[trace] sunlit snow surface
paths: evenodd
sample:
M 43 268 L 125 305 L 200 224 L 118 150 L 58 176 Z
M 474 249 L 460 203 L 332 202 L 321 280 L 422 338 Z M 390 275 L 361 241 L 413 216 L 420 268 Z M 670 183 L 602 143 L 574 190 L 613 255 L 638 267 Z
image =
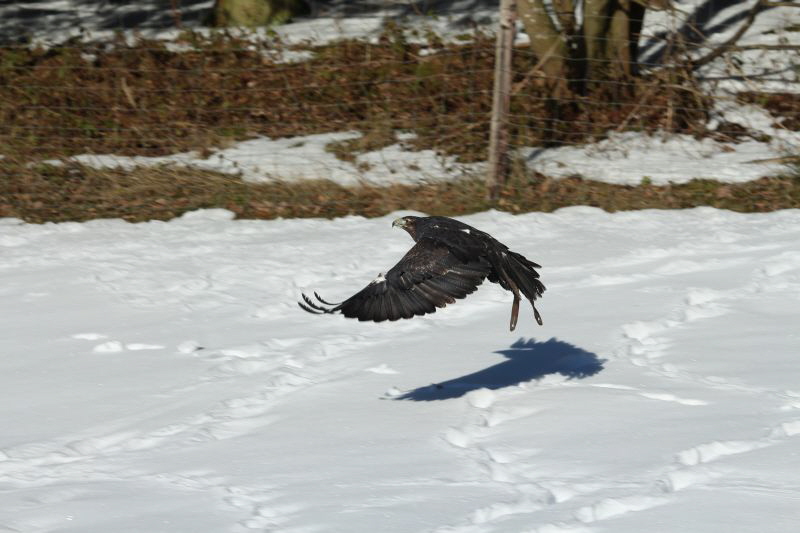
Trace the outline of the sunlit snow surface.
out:
M 511 296 L 493 284 L 429 317 L 380 325 L 305 313 L 294 304 L 301 291 L 315 290 L 332 301 L 349 295 L 389 268 L 412 244 L 407 235 L 390 228 L 397 213 L 378 219 L 235 221 L 223 210 L 196 211 L 174 221 L 130 224 L 118 220 L 36 225 L 5 218 L 0 225 L 0 531 L 43 532 L 520 532 L 613 531 L 617 533 L 752 531 L 795 532 L 800 525 L 800 328 L 800 210 L 748 215 L 708 209 L 607 213 L 591 208 L 568 208 L 552 214 L 510 215 L 492 211 L 463 218 L 538 262 L 548 289 L 540 304 L 545 326 L 539 327 L 525 306 L 516 333 L 508 333 Z
M 202 169 L 234 175 L 251 182 L 267 182 L 277 180 L 291 182 L 313 179 L 324 179 L 348 186 L 366 183 L 377 185 L 389 185 L 395 183 L 419 183 L 451 180 L 480 170 L 486 165 L 457 163 L 455 157 L 439 155 L 434 150 L 410 150 L 402 140 L 414 135 L 400 133 L 396 135 L 398 142 L 378 150 L 356 155 L 353 162 L 340 160 L 329 148 L 332 144 L 362 137 L 360 132 L 339 132 L 273 139 L 262 137 L 240 142 L 229 148 L 221 149 L 204 158 L 193 152 L 159 157 L 104 155 L 79 155 L 70 159 L 97 168 L 115 168 L 132 169 L 138 166 L 169 165 Z

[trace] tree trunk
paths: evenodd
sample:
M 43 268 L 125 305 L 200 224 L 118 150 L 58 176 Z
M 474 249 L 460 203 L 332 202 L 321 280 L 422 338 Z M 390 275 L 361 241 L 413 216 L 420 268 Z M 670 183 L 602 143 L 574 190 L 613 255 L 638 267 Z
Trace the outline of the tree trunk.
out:
M 304 0 L 216 0 L 212 14 L 211 21 L 214 26 L 241 26 L 248 27 L 267 26 L 286 22 L 294 16 L 309 14 L 310 10 L 308 3 Z
M 576 17 L 576 0 L 552 0 L 552 14 L 547 11 L 543 0 L 517 0 L 521 20 L 530 38 L 532 50 L 539 60 L 541 70 L 547 79 L 553 97 L 558 98 L 570 90 L 574 92 L 601 91 L 606 94 L 622 96 L 627 90 L 626 84 L 637 72 L 638 41 L 646 8 L 664 9 L 670 0 L 583 0 L 583 24 L 578 24 Z
M 596 89 L 605 86 L 614 94 L 625 90 L 624 85 L 613 85 L 614 82 L 623 83 L 637 73 L 638 40 L 642 25 L 645 9 L 642 4 L 631 0 L 586 0 L 584 7 L 583 39 L 585 44 L 585 63 L 586 77 L 591 87 L 593 81 Z
M 569 62 L 570 56 L 567 41 L 562 33 L 548 14 L 542 0 L 517 0 L 517 9 L 521 20 L 529 37 L 531 49 L 539 59 L 540 67 L 545 76 L 552 95 L 557 98 L 568 90 L 569 70 Z

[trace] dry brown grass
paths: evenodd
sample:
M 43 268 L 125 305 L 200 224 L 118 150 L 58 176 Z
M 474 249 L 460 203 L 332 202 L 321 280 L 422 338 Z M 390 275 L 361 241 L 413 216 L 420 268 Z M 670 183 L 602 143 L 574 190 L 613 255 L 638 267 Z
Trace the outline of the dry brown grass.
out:
M 776 118 L 777 126 L 796 131 L 800 130 L 800 98 L 797 94 L 791 93 L 771 93 L 753 92 L 741 92 L 736 96 L 740 102 L 756 104 L 768 110 L 772 116 Z
M 478 33 L 462 44 L 444 44 L 431 35 L 427 47 L 408 42 L 402 29 L 389 24 L 376 45 L 355 40 L 304 48 L 313 52 L 313 58 L 298 64 L 277 63 L 267 57 L 289 49 L 277 41 L 254 43 L 221 33 L 209 37 L 188 33 L 181 40 L 190 45 L 190 51 L 170 52 L 163 42 L 142 39 L 131 45 L 121 39 L 105 45 L 72 42 L 51 49 L 0 48 L 0 144 L 5 155 L 31 160 L 65 157 L 82 153 L 154 156 L 190 150 L 202 150 L 256 135 L 282 137 L 358 129 L 373 141 L 371 148 L 395 141 L 384 133 L 403 129 L 418 135 L 413 144 L 472 161 L 485 159 L 491 98 L 494 38 Z M 620 85 L 614 83 L 591 98 L 576 95 L 560 100 L 551 99 L 545 86 L 528 72 L 537 59 L 524 47 L 514 52 L 515 88 L 511 109 L 511 135 L 514 145 L 550 145 L 591 141 L 622 125 L 626 129 L 701 132 L 708 104 L 682 73 L 666 72 Z M 336 152 L 348 158 L 341 146 Z
M 706 180 L 696 180 L 686 184 L 662 186 L 649 185 L 631 186 L 615 185 L 573 178 L 555 180 L 538 175 L 518 174 L 503 188 L 496 203 L 487 202 L 484 184 L 479 180 L 464 180 L 435 184 L 343 187 L 325 180 L 294 183 L 247 184 L 238 179 L 216 173 L 175 167 L 141 167 L 131 171 L 94 169 L 76 164 L 60 166 L 42 165 L 35 167 L 21 165 L 0 181 L 0 217 L 10 216 L 36 223 L 51 221 L 82 221 L 97 218 L 122 218 L 129 221 L 166 220 L 198 208 L 222 207 L 234 211 L 239 218 L 316 217 L 334 217 L 354 214 L 373 217 L 404 209 L 442 215 L 462 215 L 494 207 L 508 212 L 549 211 L 572 205 L 591 205 L 610 211 L 651 208 L 670 209 L 705 205 L 745 212 L 757 212 L 800 207 L 800 177 L 763 179 L 741 184 L 727 184 Z
M 34 222 L 120 217 L 133 221 L 170 218 L 203 207 L 227 207 L 241 217 L 330 217 L 351 214 L 378 216 L 401 208 L 454 216 L 493 207 L 513 212 L 546 211 L 578 203 L 607 209 L 674 208 L 708 205 L 744 211 L 760 211 L 798 206 L 798 179 L 782 178 L 733 186 L 702 180 L 687 185 L 626 187 L 574 179 L 556 180 L 517 171 L 494 205 L 487 202 L 483 185 L 479 180 L 411 186 L 345 188 L 326 181 L 254 185 L 217 173 L 171 167 L 139 168 L 131 171 L 98 170 L 72 163 L 56 166 L 37 162 L 85 153 L 154 156 L 192 150 L 203 151 L 256 135 L 279 137 L 354 130 L 364 133 L 360 139 L 330 144 L 327 149 L 343 160 L 354 161 L 354 155 L 395 143 L 394 131 L 414 132 L 417 137 L 406 144 L 457 156 L 462 162 L 485 160 L 494 50 L 493 37 L 473 34 L 461 44 L 445 44 L 430 35 L 426 49 L 407 41 L 402 29 L 388 24 L 378 44 L 350 41 L 315 47 L 293 47 L 313 51 L 313 59 L 297 64 L 278 64 L 267 56 L 288 49 L 278 41 L 254 43 L 224 34 L 207 37 L 188 33 L 181 38 L 191 51 L 170 52 L 162 42 L 142 40 L 130 45 L 122 39 L 102 45 L 73 42 L 52 49 L 0 48 L 0 155 L 0 216 L 15 216 Z M 591 98 L 575 95 L 557 101 L 549 98 L 545 87 L 528 71 L 536 61 L 525 48 L 514 51 L 514 93 L 511 104 L 511 145 L 548 146 L 599 140 L 611 130 L 668 131 L 704 135 L 709 99 L 698 90 L 688 73 L 667 70 L 602 91 Z M 747 94 L 741 98 L 764 105 L 787 127 L 798 127 L 798 102 L 789 95 Z M 733 141 L 753 134 L 738 125 L 720 127 L 712 134 Z

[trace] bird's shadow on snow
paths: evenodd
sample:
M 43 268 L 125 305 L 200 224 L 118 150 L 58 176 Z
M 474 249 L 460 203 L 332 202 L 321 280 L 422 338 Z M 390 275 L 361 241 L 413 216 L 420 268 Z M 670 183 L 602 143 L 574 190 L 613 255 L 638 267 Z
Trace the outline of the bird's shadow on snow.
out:
M 508 348 L 494 352 L 506 356 L 506 360 L 485 369 L 436 384 L 417 388 L 395 397 L 399 400 L 428 401 L 442 400 L 460 397 L 471 391 L 483 388 L 495 390 L 542 378 L 552 374 L 559 374 L 570 379 L 582 379 L 596 374 L 603 370 L 605 361 L 593 353 L 582 349 L 572 344 L 554 338 L 541 342 L 531 339 L 527 340 L 520 338 Z

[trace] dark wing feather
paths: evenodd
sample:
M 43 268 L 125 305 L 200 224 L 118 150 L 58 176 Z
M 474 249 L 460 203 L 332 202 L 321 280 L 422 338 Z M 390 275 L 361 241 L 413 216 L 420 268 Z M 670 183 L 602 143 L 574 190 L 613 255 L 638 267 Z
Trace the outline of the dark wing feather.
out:
M 305 304 L 300 304 L 306 311 L 320 313 L 341 313 L 348 317 L 366 321 L 396 320 L 435 312 L 437 307 L 442 307 L 475 291 L 490 271 L 492 266 L 485 259 L 478 257 L 465 261 L 460 259 L 446 247 L 431 239 L 420 239 L 385 276 L 379 276 L 363 289 L 340 304 L 327 307 L 316 303 L 304 296 Z
M 424 237 L 430 235 L 449 249 L 453 254 L 466 261 L 479 256 L 486 257 L 493 267 L 488 276 L 489 281 L 500 283 L 504 289 L 511 290 L 511 284 L 516 285 L 526 298 L 532 301 L 542 296 L 545 288 L 539 279 L 539 274 L 535 269 L 542 266 L 513 251 L 487 233 L 454 219 L 443 217 L 427 217 L 418 232 Z
M 513 251 L 490 235 L 459 221 L 443 217 L 429 217 L 418 223 L 417 233 L 423 237 L 430 234 L 449 249 L 455 255 L 465 261 L 477 256 L 486 258 L 492 267 L 487 277 L 489 281 L 497 283 L 514 294 L 510 327 L 512 331 L 516 325 L 519 301 L 522 295 L 530 301 L 537 323 L 542 324 L 542 319 L 535 305 L 535 300 L 542 296 L 545 289 L 536 270 L 540 265 Z

